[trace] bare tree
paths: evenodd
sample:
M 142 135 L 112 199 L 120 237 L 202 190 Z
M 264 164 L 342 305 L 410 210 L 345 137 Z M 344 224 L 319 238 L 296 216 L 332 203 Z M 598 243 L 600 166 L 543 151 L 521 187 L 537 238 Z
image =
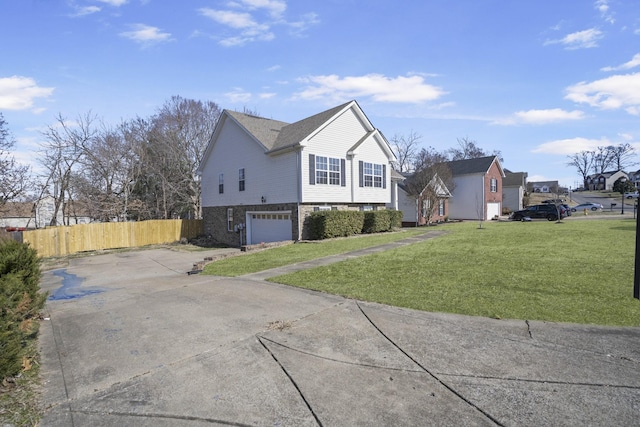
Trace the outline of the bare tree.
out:
M 587 185 L 587 179 L 593 167 L 595 158 L 595 151 L 581 151 L 581 152 L 566 156 L 570 159 L 569 160 L 566 165 L 570 166 L 575 167 L 578 172 L 583 178 L 583 185 L 586 189 Z
M 202 214 L 201 201 L 201 187 L 200 178 L 197 173 L 197 169 L 221 113 L 219 107 L 213 102 L 205 102 L 182 98 L 178 96 L 174 96 L 165 103 L 154 120 L 156 133 L 159 141 L 164 147 L 179 163 L 178 168 L 179 186 L 189 198 L 190 210 L 196 218 L 201 218 Z
M 124 136 L 122 128 L 108 128 L 104 127 L 88 142 L 84 156 L 80 160 L 82 167 L 74 177 L 72 186 L 78 193 L 77 199 L 82 200 L 83 205 L 91 212 L 91 216 L 102 221 L 127 220 L 127 208 L 128 196 L 133 178 L 133 166 L 135 162 L 135 154 L 129 142 Z
M 628 143 L 623 143 L 616 146 L 610 147 L 612 160 L 612 164 L 614 164 L 617 170 L 622 170 L 633 165 L 638 164 L 632 160 L 635 155 L 635 149 Z
M 599 146 L 594 155 L 594 168 L 596 173 L 604 173 L 607 169 L 613 165 L 614 158 L 613 155 L 614 146 Z
M 492 155 L 497 156 L 502 163 L 503 159 L 500 150 L 495 150 L 490 153 L 479 147 L 476 141 L 472 140 L 468 137 L 457 138 L 458 148 L 454 148 L 447 150 L 447 152 L 450 161 L 463 160 L 484 157 Z
M 410 172 L 414 164 L 418 144 L 423 137 L 412 130 L 407 136 L 395 134 L 391 140 L 392 146 L 397 159 L 395 165 L 397 170 L 402 173 L 405 172 Z
M 64 213 L 67 202 L 72 193 L 72 178 L 87 151 L 87 147 L 96 134 L 94 127 L 96 116 L 89 112 L 84 115 L 79 115 L 75 122 L 69 122 L 60 113 L 56 119 L 58 124 L 49 126 L 47 130 L 42 133 L 46 141 L 42 145 L 39 161 L 47 172 L 41 194 L 50 193 L 54 198 L 54 210 L 50 225 L 57 225 L 57 218 L 60 211 Z
M 196 172 L 220 115 L 220 111 L 216 103 L 197 101 L 174 96 L 162 106 L 156 114 L 147 120 L 139 118 L 126 124 L 125 137 L 131 141 L 132 150 L 136 153 L 136 164 L 133 169 L 133 175 L 130 211 L 136 218 L 172 218 L 186 216 L 201 218 L 201 187 L 200 178 Z
M 7 127 L 7 123 L 4 118 L 0 112 L 0 207 L 8 202 L 23 196 L 31 189 L 31 184 L 30 167 L 18 164 L 11 152 L 15 146 L 15 141 L 11 135 Z
M 425 218 L 426 224 L 430 223 L 436 209 L 438 208 L 440 200 L 454 189 L 452 173 L 446 162 L 446 155 L 438 152 L 430 146 L 428 149 L 423 148 L 417 155 L 413 165 L 414 169 L 414 173 L 405 181 L 407 192 L 409 196 L 415 198 L 418 214 Z

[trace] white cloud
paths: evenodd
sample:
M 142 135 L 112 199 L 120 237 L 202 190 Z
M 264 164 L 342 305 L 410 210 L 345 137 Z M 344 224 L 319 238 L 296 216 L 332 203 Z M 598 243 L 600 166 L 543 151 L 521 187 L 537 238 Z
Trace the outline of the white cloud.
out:
M 283 17 L 288 5 L 283 0 L 238 0 L 229 2 L 225 10 L 204 7 L 197 10 L 200 14 L 227 28 L 233 34 L 221 36 L 219 43 L 224 46 L 241 46 L 251 42 L 262 41 L 269 41 L 275 38 L 273 27 L 278 25 L 291 27 L 293 34 L 299 35 L 312 25 L 319 23 L 316 14 L 310 13 L 303 16 L 299 22 L 289 22 Z
M 591 139 L 579 137 L 567 139 L 555 140 L 544 143 L 532 150 L 533 153 L 539 153 L 561 155 L 569 155 L 581 152 L 582 151 L 593 151 L 597 149 L 597 147 L 603 146 L 616 145 L 607 138 L 595 139 Z
M 171 33 L 161 32 L 159 28 L 142 24 L 136 24 L 132 26 L 132 31 L 124 32 L 120 33 L 119 35 L 146 46 L 157 43 L 171 40 Z
M 610 71 L 627 70 L 640 66 L 640 53 L 636 54 L 635 54 L 633 58 L 629 61 L 618 66 L 614 67 L 610 66 L 602 68 L 601 70 L 604 71 Z
M 239 12 L 224 10 L 216 10 L 208 8 L 202 8 L 198 11 L 203 15 L 221 24 L 236 30 L 241 30 L 239 34 L 224 38 L 219 42 L 221 45 L 229 47 L 234 46 L 240 46 L 250 42 L 261 40 L 266 41 L 272 40 L 275 36 L 270 30 L 269 24 L 261 24 L 254 20 L 251 14 L 244 12 Z
M 293 96 L 297 99 L 325 99 L 332 102 L 364 97 L 371 97 L 374 101 L 394 103 L 419 103 L 435 100 L 447 93 L 440 88 L 425 83 L 423 76 L 415 75 L 406 77 L 402 76 L 391 78 L 378 74 L 370 74 L 362 76 L 347 76 L 342 78 L 336 75 L 312 76 L 300 79 L 301 83 L 306 83 L 307 87 Z
M 597 41 L 603 38 L 603 32 L 595 28 L 590 29 L 568 34 L 563 39 L 545 41 L 545 45 L 554 44 L 561 44 L 565 46 L 565 49 L 574 50 L 572 49 L 592 48 L 598 46 Z
M 630 115 L 640 115 L 640 72 L 635 74 L 616 75 L 603 79 L 590 82 L 581 82 L 567 88 L 565 99 L 573 101 L 577 103 L 584 103 L 594 107 L 606 110 L 625 109 Z
M 219 23 L 233 28 L 240 29 L 258 26 L 249 13 L 242 13 L 230 11 L 215 10 L 208 8 L 203 8 L 199 10 L 202 15 L 212 19 Z
M 613 17 L 613 13 L 610 12 L 609 4 L 609 0 L 597 0 L 595 3 L 595 8 L 599 11 L 602 18 L 602 19 L 611 24 L 615 24 L 615 20 Z
M 47 98 L 54 92 L 54 87 L 41 87 L 37 85 L 34 79 L 28 77 L 18 76 L 9 77 L 0 78 L 0 110 L 26 110 L 32 108 L 36 98 Z
M 556 108 L 557 109 L 535 110 L 521 111 L 514 113 L 511 117 L 494 121 L 492 124 L 501 125 L 510 125 L 527 124 L 540 125 L 575 120 L 581 120 L 585 118 L 584 112 L 579 110 L 567 111 Z
M 76 8 L 76 12 L 70 15 L 72 17 L 80 17 L 88 15 L 102 11 L 101 10 L 101 8 L 97 6 L 86 6 L 84 7 L 80 7 Z
M 262 9 L 266 9 L 271 16 L 275 18 L 280 17 L 286 10 L 287 6 L 285 1 L 277 0 L 242 0 L 239 2 L 250 10 Z
M 232 103 L 245 103 L 251 100 L 252 96 L 250 92 L 246 92 L 246 91 L 240 88 L 234 88 L 233 92 L 228 92 L 223 95 Z
M 305 31 L 311 27 L 320 23 L 320 21 L 317 14 L 313 13 L 309 13 L 302 16 L 300 20 L 287 23 L 291 29 L 291 33 L 298 36 L 302 35 Z
M 264 93 L 260 93 L 259 96 L 260 99 L 268 99 L 272 98 L 278 94 L 270 92 L 266 92 Z
M 97 0 L 100 2 L 108 4 L 115 7 L 119 7 L 129 2 L 127 1 L 129 0 Z

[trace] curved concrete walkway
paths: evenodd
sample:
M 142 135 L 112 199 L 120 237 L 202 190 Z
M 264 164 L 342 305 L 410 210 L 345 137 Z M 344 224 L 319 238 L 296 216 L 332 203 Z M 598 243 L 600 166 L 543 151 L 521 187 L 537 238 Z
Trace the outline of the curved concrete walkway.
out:
M 618 328 L 513 320 L 501 320 L 416 311 L 357 301 L 262 281 L 267 273 L 230 278 L 186 274 L 194 263 L 216 252 L 179 253 L 163 249 L 75 258 L 64 271 L 45 272 L 42 282 L 44 290 L 55 291 L 66 285 L 63 298 L 49 301 L 41 328 L 42 372 L 45 380 L 42 402 L 46 410 L 41 426 L 221 426 L 482 425 L 640 425 L 640 328 Z M 313 261 L 320 264 L 358 255 L 354 253 Z M 315 264 L 302 263 L 286 269 L 301 269 Z M 281 268 L 267 275 L 286 273 Z

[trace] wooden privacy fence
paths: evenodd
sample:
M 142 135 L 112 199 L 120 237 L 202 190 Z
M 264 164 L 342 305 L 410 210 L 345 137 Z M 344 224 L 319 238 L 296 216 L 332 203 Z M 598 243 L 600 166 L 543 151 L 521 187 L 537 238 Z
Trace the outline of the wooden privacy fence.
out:
M 84 251 L 145 246 L 153 244 L 173 243 L 184 238 L 193 238 L 203 234 L 203 220 L 148 220 L 150 221 L 132 222 L 96 223 L 54 227 L 23 232 L 23 241 L 35 249 L 40 257 L 61 256 Z

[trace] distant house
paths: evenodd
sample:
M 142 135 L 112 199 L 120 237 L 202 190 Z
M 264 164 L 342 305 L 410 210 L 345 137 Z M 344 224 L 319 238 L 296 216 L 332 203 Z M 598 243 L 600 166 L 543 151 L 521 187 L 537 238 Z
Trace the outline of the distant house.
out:
M 397 201 L 396 205 L 391 207 L 403 212 L 402 226 L 411 226 L 424 225 L 428 223 L 440 222 L 445 220 L 449 214 L 448 200 L 452 195 L 443 181 L 436 175 L 432 178 L 426 186 L 418 192 L 412 182 L 415 176 L 411 175 L 405 176 L 393 170 L 392 175 L 392 180 L 398 179 L 397 192 Z
M 54 216 L 55 206 L 55 199 L 51 196 L 46 196 L 39 200 L 34 202 L 7 202 L 4 206 L 0 207 L 0 227 L 19 228 L 43 228 L 50 225 Z M 92 222 L 91 218 L 85 213 L 78 214 L 78 212 L 71 213 L 64 213 L 59 209 L 56 219 L 56 225 L 62 225 L 66 223 L 70 225 L 87 223 Z M 77 207 L 80 205 L 71 203 L 67 207 Z
M 391 179 L 391 165 L 395 158 L 388 142 L 380 131 L 376 129 L 354 100 L 293 123 L 288 123 L 258 116 L 225 110 L 221 115 L 198 170 L 202 179 L 202 197 L 204 230 L 216 240 L 232 246 L 289 240 L 307 239 L 310 235 L 305 219 L 316 210 L 371 210 L 386 209 L 391 202 L 391 194 L 398 191 Z
M 640 188 L 640 170 L 637 171 L 633 172 L 632 172 L 628 174 L 629 178 L 631 181 L 636 187 L 636 188 Z
M 43 228 L 48 227 L 51 223 L 55 209 L 55 199 L 51 196 L 46 196 L 35 202 L 7 202 L 4 206 L 0 207 L 0 227 L 19 228 Z M 93 221 L 82 207 L 82 203 L 69 203 L 67 208 L 71 207 L 74 214 L 63 215 L 61 208 L 56 217 L 56 225 L 62 225 L 87 224 Z
M 452 174 L 454 186 L 451 197 L 448 201 L 449 209 L 449 219 L 478 219 L 487 220 L 501 215 L 502 209 L 503 185 L 504 171 L 496 155 L 478 158 L 447 162 Z
M 526 180 L 527 176 L 527 172 L 512 172 L 506 169 L 504 169 L 505 175 L 503 179 L 503 210 L 508 210 L 512 212 L 523 209 L 523 202 L 527 186 Z
M 528 192 L 533 193 L 558 193 L 559 189 L 559 185 L 558 181 L 539 181 L 537 182 L 528 182 L 526 187 Z
M 588 176 L 585 182 L 585 188 L 589 190 L 612 190 L 614 184 L 617 180 L 621 178 L 630 179 L 629 175 L 626 172 L 619 170 L 615 171 L 610 171 L 599 173 L 593 174 Z

